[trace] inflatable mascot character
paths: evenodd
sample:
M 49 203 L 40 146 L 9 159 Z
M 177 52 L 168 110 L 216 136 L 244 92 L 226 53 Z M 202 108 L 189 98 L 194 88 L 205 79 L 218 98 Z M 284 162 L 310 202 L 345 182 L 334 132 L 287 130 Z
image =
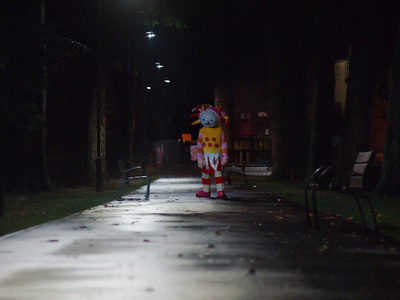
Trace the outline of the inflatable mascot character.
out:
M 195 107 L 192 111 L 192 117 L 199 117 L 199 119 L 191 123 L 194 125 L 200 123 L 204 126 L 199 131 L 197 146 L 197 160 L 199 168 L 202 170 L 202 180 L 203 190 L 201 190 L 196 193 L 196 197 L 205 197 L 209 198 L 211 190 L 210 186 L 211 182 L 210 176 L 215 175 L 215 181 L 217 189 L 217 198 L 225 199 L 226 198 L 222 168 L 228 161 L 228 156 L 227 141 L 223 130 L 220 126 L 221 123 L 227 123 L 228 119 L 225 112 L 219 107 L 214 107 L 209 104 L 203 104 Z

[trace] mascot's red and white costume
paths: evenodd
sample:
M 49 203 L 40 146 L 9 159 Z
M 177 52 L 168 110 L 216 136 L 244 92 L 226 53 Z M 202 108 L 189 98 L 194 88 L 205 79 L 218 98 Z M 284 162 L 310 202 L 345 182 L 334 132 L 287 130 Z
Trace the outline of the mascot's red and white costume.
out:
M 200 123 L 204 126 L 199 131 L 197 146 L 197 160 L 199 168 L 202 170 L 202 181 L 203 189 L 196 193 L 196 197 L 205 197 L 209 198 L 211 194 L 211 175 L 215 175 L 215 181 L 217 189 L 217 198 L 225 199 L 226 198 L 222 168 L 228 161 L 228 155 L 227 142 L 224 131 L 220 126 L 221 123 L 227 123 L 228 119 L 225 112 L 219 107 L 213 107 L 211 104 L 197 105 L 192 111 L 192 117 L 199 117 L 199 119 L 193 122 L 192 125 Z

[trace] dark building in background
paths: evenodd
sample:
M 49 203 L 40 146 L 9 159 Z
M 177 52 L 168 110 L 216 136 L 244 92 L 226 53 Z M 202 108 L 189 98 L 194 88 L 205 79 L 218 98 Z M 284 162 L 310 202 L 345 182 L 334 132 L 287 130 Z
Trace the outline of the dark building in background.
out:
M 234 85 L 220 80 L 215 87 L 215 104 L 226 109 L 229 117 L 229 127 L 225 129 L 228 136 L 228 144 L 230 160 L 234 164 L 264 165 L 269 163 L 271 159 L 271 144 L 269 114 L 267 88 L 265 83 L 251 83 L 239 82 Z

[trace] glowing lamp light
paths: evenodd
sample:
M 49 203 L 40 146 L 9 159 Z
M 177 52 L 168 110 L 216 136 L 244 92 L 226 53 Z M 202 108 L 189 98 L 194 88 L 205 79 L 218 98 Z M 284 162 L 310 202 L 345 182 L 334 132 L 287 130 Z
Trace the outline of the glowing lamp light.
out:
M 156 36 L 153 31 L 150 31 L 146 32 L 146 37 L 150 39 Z

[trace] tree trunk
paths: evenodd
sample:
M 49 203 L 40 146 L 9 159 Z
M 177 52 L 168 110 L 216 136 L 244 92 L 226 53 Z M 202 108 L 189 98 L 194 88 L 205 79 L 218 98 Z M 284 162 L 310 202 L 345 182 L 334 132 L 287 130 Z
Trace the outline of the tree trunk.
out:
M 292 178 L 297 178 L 304 176 L 305 164 L 305 106 L 305 99 L 306 65 L 304 57 L 304 28 L 298 24 L 304 24 L 297 14 L 285 11 L 281 11 L 281 15 L 278 14 L 277 19 L 272 21 L 270 36 L 271 40 L 270 49 L 270 64 L 269 81 L 271 116 L 271 125 L 273 176 L 287 179 Z
M 47 103 L 47 67 L 43 61 L 42 66 L 43 86 L 41 100 L 41 109 L 43 121 L 43 125 L 41 130 L 40 143 L 40 150 L 41 154 L 40 159 L 40 164 L 42 165 L 40 169 L 42 170 L 41 175 L 41 184 L 43 190 L 48 190 L 50 187 L 50 183 L 48 171 L 47 158 L 47 129 L 46 125 Z M 40 21 L 43 26 L 46 18 L 45 11 L 45 0 L 41 0 Z M 46 44 L 42 45 L 44 55 L 46 51 Z
M 6 140 L 5 130 L 7 122 L 7 119 L 5 115 L 5 108 L 4 83 L 4 78 L 3 80 L 4 73 L 3 62 L 3 58 L 4 57 L 0 56 L 0 218 L 4 218 L 4 179 L 3 179 L 5 175 L 4 170 L 4 165 L 5 159 L 4 157 Z M 3 24 L 3 6 L 0 1 L 0 23 Z M 0 54 L 1 56 L 1 51 Z
M 127 130 L 128 134 L 128 159 L 130 164 L 134 164 L 134 156 L 135 138 L 134 140 L 135 134 L 135 121 L 136 123 L 135 115 L 135 102 L 137 94 L 137 51 L 136 46 L 137 48 L 137 41 L 133 46 L 131 40 L 129 40 L 128 66 L 128 107 L 129 111 L 128 118 Z M 132 63 L 132 56 L 133 56 L 134 60 Z
M 308 161 L 308 167 L 307 174 L 309 175 L 315 168 L 325 165 L 331 165 L 333 156 L 332 149 L 332 112 L 334 109 L 334 74 L 333 70 L 335 61 L 332 49 L 334 47 L 330 29 L 323 25 L 320 26 L 315 23 L 320 23 L 324 24 L 322 20 L 316 19 L 314 25 L 315 31 L 313 35 L 310 63 L 311 67 L 309 89 L 309 97 L 311 100 L 309 118 L 309 129 L 310 147 Z
M 105 121 L 105 101 L 104 88 L 100 87 L 100 96 L 97 95 L 97 89 L 95 90 L 92 101 L 92 106 L 90 112 L 89 120 L 88 143 L 88 176 L 90 184 L 94 187 L 98 184 L 98 179 L 102 181 L 105 176 L 104 176 L 106 168 L 106 157 L 105 142 L 106 138 Z M 98 138 L 100 138 L 100 157 L 101 169 L 102 171 L 99 179 L 97 174 L 98 150 Z M 98 135 L 98 126 L 100 126 L 99 130 L 101 135 Z M 98 114 L 98 109 L 100 110 Z
M 358 152 L 367 150 L 371 95 L 373 82 L 375 55 L 375 42 L 377 35 L 377 20 L 376 11 L 373 5 L 369 3 L 361 6 L 358 15 L 359 19 L 356 22 L 356 29 L 354 33 L 356 37 L 352 49 L 352 54 L 350 58 L 350 71 L 348 81 L 348 87 L 346 99 L 344 132 L 343 143 L 339 159 L 338 168 L 335 178 L 335 183 L 339 185 L 344 185 L 348 184 L 348 179 Z
M 31 76 L 34 76 L 40 73 L 40 92 L 30 94 L 28 99 L 34 104 L 37 110 L 35 112 L 40 120 L 34 127 L 22 129 L 26 132 L 22 135 L 23 142 L 23 146 L 26 152 L 25 159 L 22 159 L 23 176 L 24 178 L 22 188 L 32 192 L 39 192 L 49 190 L 50 186 L 47 163 L 47 145 L 46 141 L 47 137 L 46 122 L 47 90 L 47 68 L 45 64 L 46 48 L 46 44 L 41 43 L 36 46 L 41 48 L 41 55 L 35 63 L 35 68 Z M 45 5 L 44 0 L 40 0 L 35 3 L 35 9 L 37 9 L 39 22 L 43 27 L 45 24 Z
M 375 191 L 379 194 L 385 194 L 391 196 L 400 196 L 400 117 L 399 119 L 400 113 L 400 24 L 399 26 L 394 53 L 391 70 L 387 123 L 387 130 L 385 140 L 385 144 L 382 168 L 378 184 Z
M 278 76 L 280 68 L 280 50 L 279 27 L 279 20 L 271 19 L 271 23 L 269 29 L 270 42 L 268 55 L 269 59 L 269 70 L 268 87 L 270 96 L 269 100 L 271 116 L 272 163 L 273 175 L 275 177 L 280 177 L 286 168 L 286 154 L 285 156 L 283 147 L 284 141 L 283 127 L 285 122 L 282 110 L 283 110 L 280 99 L 281 99 L 280 76 Z
M 4 131 L 6 122 L 5 123 L 6 117 L 2 115 L 4 111 L 3 108 L 3 99 L 0 94 L 0 119 L 1 117 L 0 124 L 1 128 L 0 129 L 0 219 L 4 217 L 5 211 L 5 206 L 4 208 L 5 203 L 4 196 L 4 180 L 3 178 L 5 177 L 4 166 L 5 157 L 4 156 L 5 150 L 4 152 L 5 146 L 5 135 Z M 0 76 L 0 88 L 2 88 L 3 81 L 2 79 L 3 71 L 1 67 Z M 1 63 L 1 59 L 0 57 L 0 61 Z
M 6 119 L 3 115 L 3 100 L 1 96 L 0 97 L 0 119 L 1 117 L 0 124 L 1 128 L 0 129 L 0 218 L 4 218 L 4 193 L 3 195 L 4 187 L 4 180 L 3 178 L 5 177 L 4 166 L 5 156 L 4 158 L 5 140 L 5 135 L 4 131 L 6 122 L 3 121 Z M 3 74 L 0 74 L 0 79 L 2 75 Z M 2 80 L 0 80 L 0 81 L 2 85 Z

